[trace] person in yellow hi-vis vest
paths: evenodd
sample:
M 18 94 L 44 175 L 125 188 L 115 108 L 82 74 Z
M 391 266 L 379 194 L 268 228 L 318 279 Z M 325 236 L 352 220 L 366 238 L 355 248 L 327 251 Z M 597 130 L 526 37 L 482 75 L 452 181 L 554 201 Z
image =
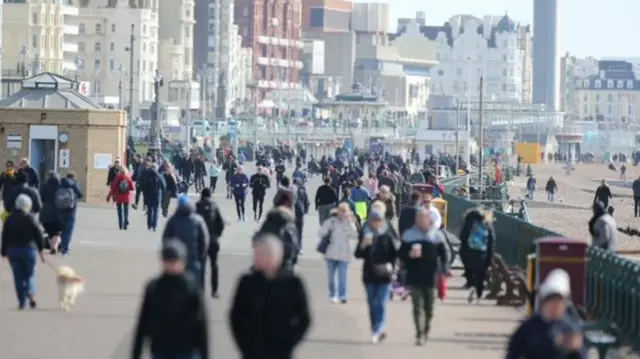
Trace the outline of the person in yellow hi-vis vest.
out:
M 368 215 L 368 211 L 369 203 L 371 196 L 368 190 L 363 187 L 364 183 L 362 179 L 356 179 L 355 187 L 351 191 L 350 199 L 353 201 L 355 209 L 355 214 L 359 219 L 359 223 L 362 223 L 366 219 Z
M 15 166 L 13 161 L 9 160 L 6 163 L 6 167 L 5 171 L 0 174 L 0 189 L 2 192 L 2 196 L 4 207 L 0 213 L 0 220 L 4 223 L 8 217 L 10 213 L 7 209 L 9 202 L 9 198 L 12 191 L 15 185 L 15 177 L 16 171 Z

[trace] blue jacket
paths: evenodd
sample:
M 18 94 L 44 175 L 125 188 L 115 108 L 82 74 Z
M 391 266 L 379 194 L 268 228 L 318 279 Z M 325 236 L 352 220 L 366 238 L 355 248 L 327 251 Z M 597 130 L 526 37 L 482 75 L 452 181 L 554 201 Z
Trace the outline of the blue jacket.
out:
M 249 185 L 249 180 L 246 174 L 242 173 L 236 173 L 229 179 L 229 184 L 232 188 L 234 195 L 246 195 L 246 190 Z
M 356 187 L 351 190 L 351 194 L 350 199 L 354 202 L 368 202 L 370 198 L 370 193 L 365 189 L 361 187 Z
M 304 182 L 302 183 L 306 183 L 307 181 L 307 177 L 305 173 L 303 171 L 299 170 L 295 170 L 292 175 L 292 179 L 294 179 L 298 178 Z

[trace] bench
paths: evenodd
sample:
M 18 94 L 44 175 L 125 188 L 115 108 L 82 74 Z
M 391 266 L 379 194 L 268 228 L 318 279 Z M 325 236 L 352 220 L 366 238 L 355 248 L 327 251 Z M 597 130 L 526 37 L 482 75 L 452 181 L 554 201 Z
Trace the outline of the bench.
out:
M 449 251 L 449 267 L 452 269 L 463 269 L 462 267 L 458 266 L 454 267 L 453 264 L 456 259 L 456 258 L 460 258 L 460 243 L 459 241 L 455 242 L 451 239 L 447 233 L 447 231 L 443 229 L 441 229 L 442 232 L 445 237 L 447 246 Z
M 497 300 L 497 305 L 504 306 L 520 307 L 525 305 L 531 298 L 531 294 L 527 284 L 527 280 L 523 270 L 516 267 L 508 267 L 500 255 L 495 254 L 492 259 L 490 267 L 490 279 L 489 294 L 484 298 Z

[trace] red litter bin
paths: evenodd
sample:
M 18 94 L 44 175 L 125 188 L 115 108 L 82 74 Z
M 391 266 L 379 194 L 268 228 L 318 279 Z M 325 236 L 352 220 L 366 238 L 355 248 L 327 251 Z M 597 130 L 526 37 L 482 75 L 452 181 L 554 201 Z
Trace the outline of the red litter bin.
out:
M 546 237 L 536 240 L 536 246 L 537 261 L 536 268 L 536 289 L 552 270 L 559 268 L 564 270 L 568 273 L 571 280 L 571 293 L 574 304 L 579 308 L 584 308 L 586 304 L 586 282 L 587 260 L 587 245 L 584 241 L 563 237 Z

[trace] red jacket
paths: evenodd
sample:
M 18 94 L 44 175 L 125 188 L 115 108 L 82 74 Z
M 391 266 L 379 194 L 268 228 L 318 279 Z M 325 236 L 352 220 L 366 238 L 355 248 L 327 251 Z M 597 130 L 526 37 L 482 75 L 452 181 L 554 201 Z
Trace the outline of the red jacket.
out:
M 131 193 L 134 189 L 133 182 L 131 178 L 127 175 L 123 174 L 118 174 L 111 183 L 108 199 L 111 198 L 116 203 L 124 203 L 128 204 L 131 200 Z M 126 181 L 128 185 L 128 189 L 126 193 L 121 192 L 119 186 L 122 181 Z

